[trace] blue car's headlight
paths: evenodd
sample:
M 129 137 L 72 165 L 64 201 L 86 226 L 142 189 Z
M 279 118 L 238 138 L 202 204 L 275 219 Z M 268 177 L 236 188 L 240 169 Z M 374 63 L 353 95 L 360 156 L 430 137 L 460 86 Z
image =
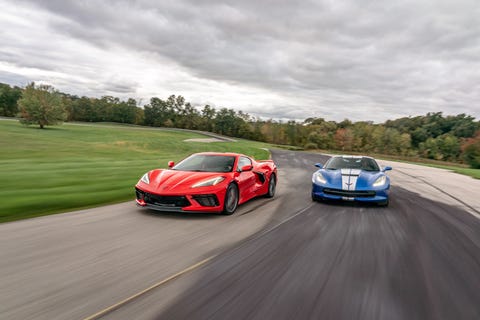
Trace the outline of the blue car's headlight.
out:
M 147 184 L 151 183 L 150 182 L 149 178 L 149 174 L 148 172 L 146 173 L 142 176 L 141 181 Z
M 374 187 L 378 187 L 382 186 L 386 184 L 387 180 L 386 176 L 383 175 L 376 179 L 376 180 L 373 184 Z
M 325 178 L 320 172 L 315 172 L 312 177 L 312 181 L 313 183 L 322 184 L 326 184 L 327 182 Z

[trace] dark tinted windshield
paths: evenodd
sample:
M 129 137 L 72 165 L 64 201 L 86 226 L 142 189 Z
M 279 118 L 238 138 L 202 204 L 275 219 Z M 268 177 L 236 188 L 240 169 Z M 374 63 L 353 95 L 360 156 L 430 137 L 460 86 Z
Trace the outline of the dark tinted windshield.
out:
M 179 163 L 173 167 L 173 170 L 189 171 L 208 172 L 229 172 L 233 170 L 235 158 L 234 156 L 212 155 L 192 155 Z
M 363 157 L 332 157 L 327 163 L 325 167 L 327 169 L 332 169 L 330 170 L 339 169 L 359 169 L 367 171 L 380 171 L 379 167 L 375 160 L 371 158 Z

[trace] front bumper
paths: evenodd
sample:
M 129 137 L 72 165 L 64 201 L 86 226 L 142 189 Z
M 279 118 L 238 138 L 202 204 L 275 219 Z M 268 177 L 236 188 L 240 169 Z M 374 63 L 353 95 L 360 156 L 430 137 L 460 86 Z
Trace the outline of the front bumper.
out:
M 181 195 L 175 194 L 157 194 L 141 189 L 137 187 L 135 188 L 136 194 L 136 204 L 143 207 L 159 211 L 170 212 L 203 212 L 207 213 L 214 212 L 221 212 L 223 209 L 223 201 L 225 194 L 225 190 L 220 189 L 215 193 L 205 193 L 185 194 Z
M 347 191 L 347 190 L 329 188 L 325 186 L 321 186 L 314 183 L 312 183 L 312 199 L 323 199 L 351 201 L 364 202 L 379 203 L 387 201 L 389 196 L 389 187 L 379 189 Z

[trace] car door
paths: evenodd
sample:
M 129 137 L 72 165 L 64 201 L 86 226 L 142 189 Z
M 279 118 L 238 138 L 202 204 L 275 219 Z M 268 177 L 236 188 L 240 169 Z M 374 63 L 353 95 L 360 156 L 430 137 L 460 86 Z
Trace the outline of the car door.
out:
M 250 158 L 244 156 L 240 156 L 238 161 L 237 170 L 238 175 L 237 178 L 237 182 L 239 186 L 240 202 L 244 202 L 253 197 L 255 193 L 255 189 L 256 177 L 253 171 L 253 164 Z M 251 169 L 246 171 L 240 170 L 246 166 L 250 166 Z

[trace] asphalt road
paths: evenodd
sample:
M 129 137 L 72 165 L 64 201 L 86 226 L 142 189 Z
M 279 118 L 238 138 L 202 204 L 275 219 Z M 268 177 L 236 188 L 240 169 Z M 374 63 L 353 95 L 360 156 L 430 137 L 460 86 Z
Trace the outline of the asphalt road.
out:
M 393 163 L 391 200 L 389 208 L 343 203 L 313 203 L 310 199 L 310 180 L 314 163 L 325 159 L 318 155 L 274 150 L 273 157 L 279 167 L 279 183 L 275 199 L 256 199 L 244 205 L 232 216 L 165 214 L 145 211 L 135 207 L 133 202 L 0 225 L 0 319 L 85 319 L 201 261 L 206 263 L 105 314 L 104 319 L 480 319 L 480 181 L 438 169 Z

